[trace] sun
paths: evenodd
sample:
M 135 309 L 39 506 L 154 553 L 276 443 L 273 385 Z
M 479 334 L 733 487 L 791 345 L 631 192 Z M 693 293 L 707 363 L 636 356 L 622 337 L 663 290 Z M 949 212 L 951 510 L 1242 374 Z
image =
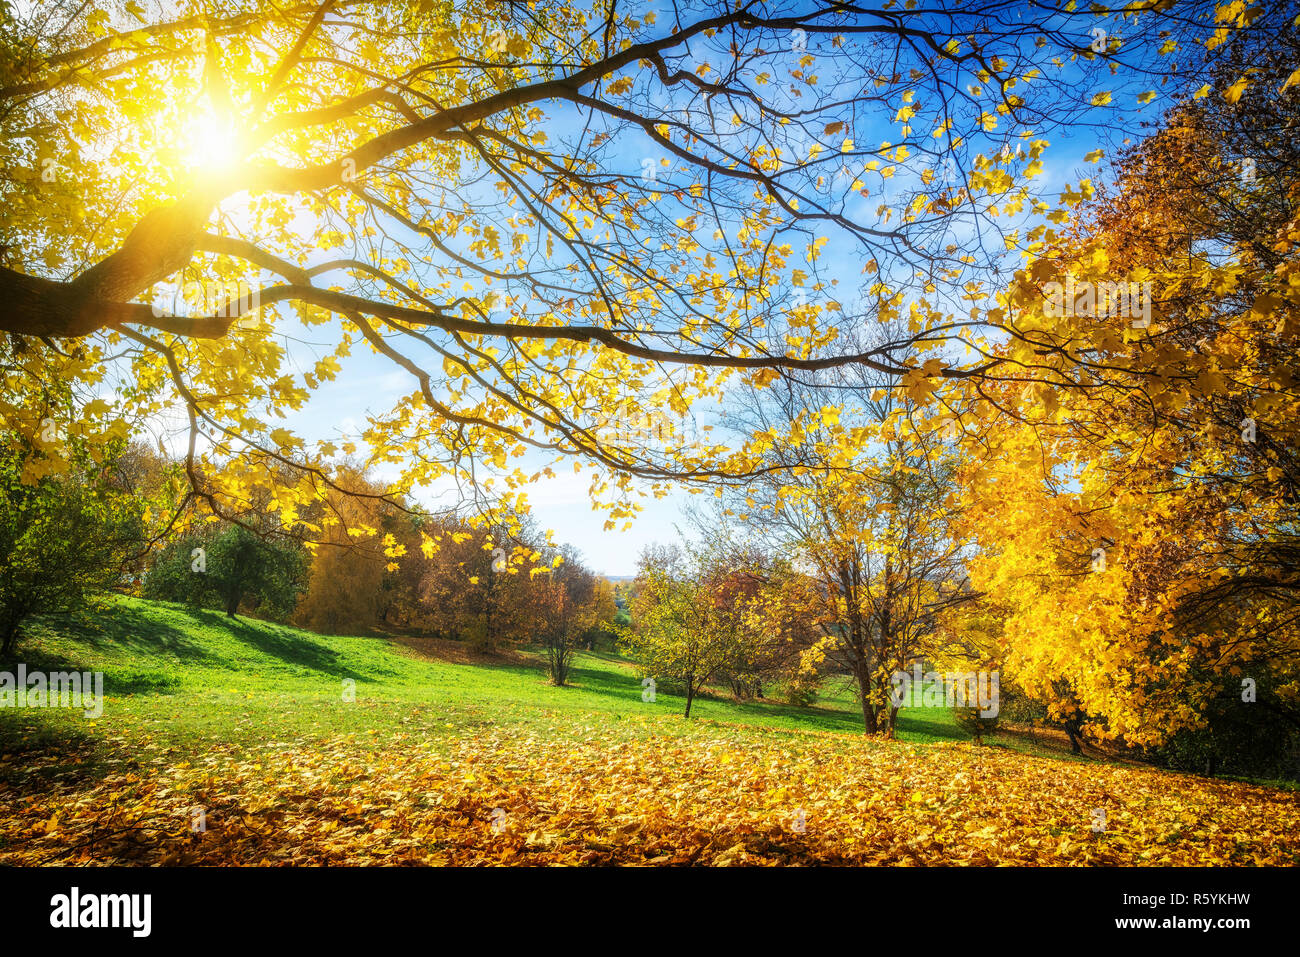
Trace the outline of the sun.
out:
M 192 118 L 187 129 L 185 154 L 188 165 L 209 174 L 224 172 L 233 168 L 243 159 L 244 147 L 243 138 L 233 120 L 205 110 Z

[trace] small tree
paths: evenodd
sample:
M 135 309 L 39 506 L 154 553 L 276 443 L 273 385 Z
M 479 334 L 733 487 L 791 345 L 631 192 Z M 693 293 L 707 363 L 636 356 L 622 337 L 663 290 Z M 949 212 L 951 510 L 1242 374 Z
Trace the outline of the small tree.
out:
M 186 536 L 167 548 L 145 578 L 143 589 L 144 597 L 181 602 L 224 610 L 229 617 L 235 618 L 241 606 L 247 603 L 270 618 L 283 619 L 292 612 L 303 586 L 308 566 L 307 556 L 302 548 L 294 544 L 263 540 L 244 527 L 235 524 L 209 537 Z
M 689 719 L 694 699 L 710 679 L 734 662 L 740 625 L 738 610 L 730 603 L 722 601 L 705 557 L 698 555 L 685 556 L 676 547 L 647 551 L 642 557 L 633 609 L 633 627 L 625 632 L 624 645 L 647 676 L 681 683 L 686 697 L 685 717 Z
M 980 708 L 974 707 L 955 709 L 955 720 L 958 725 L 975 739 L 976 745 L 982 745 L 984 737 L 990 737 L 998 732 L 998 715 L 984 716 Z
M 546 649 L 548 672 L 552 684 L 562 686 L 566 683 L 575 656 L 592 628 L 597 625 L 598 593 L 596 577 L 579 562 L 576 553 L 570 552 L 564 555 L 565 560 L 548 575 L 540 578 L 536 586 L 541 623 L 541 635 Z
M 818 697 L 822 677 L 814 673 L 797 671 L 788 678 L 785 690 L 785 696 L 788 703 L 795 706 L 803 708 L 811 707 Z

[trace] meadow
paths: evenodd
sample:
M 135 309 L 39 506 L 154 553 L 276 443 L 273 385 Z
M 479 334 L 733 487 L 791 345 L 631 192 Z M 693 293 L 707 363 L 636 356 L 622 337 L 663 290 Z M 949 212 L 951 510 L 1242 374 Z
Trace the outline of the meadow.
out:
M 661 689 L 647 702 L 635 666 L 612 652 L 582 653 L 567 687 L 550 686 L 539 657 L 525 648 L 495 657 L 473 655 L 455 642 L 391 636 L 327 636 L 248 618 L 129 598 L 112 598 L 86 617 L 42 619 L 23 653 L 29 669 L 103 671 L 105 702 L 98 719 L 68 708 L 0 708 L 0 862 L 11 864 L 514 863 L 1291 864 L 1300 856 L 1300 799 L 1293 791 L 1254 783 L 1190 777 L 1095 754 L 1077 759 L 1049 739 L 1012 731 L 975 745 L 944 708 L 904 708 L 896 740 L 865 739 L 847 687 L 834 686 L 812 707 L 732 700 L 721 688 L 696 701 L 691 720 L 682 719 L 682 698 Z

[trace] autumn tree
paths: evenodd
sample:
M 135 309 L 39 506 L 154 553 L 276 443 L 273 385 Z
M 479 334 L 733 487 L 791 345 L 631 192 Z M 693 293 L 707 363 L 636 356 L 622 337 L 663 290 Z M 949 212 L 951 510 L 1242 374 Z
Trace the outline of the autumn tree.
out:
M 1262 45 L 1226 35 L 1203 89 L 1172 108 L 1158 129 L 1117 158 L 1115 184 L 1081 205 L 1070 234 L 1028 256 L 1006 299 L 1016 309 L 1022 340 L 1072 376 L 1085 341 L 1096 389 L 1081 393 L 1045 382 L 985 390 L 973 402 L 982 420 L 983 444 L 964 477 L 981 555 L 971 568 L 975 583 L 1008 609 L 1009 666 L 1061 717 L 1096 736 L 1151 747 L 1226 715 L 1268 714 L 1296 726 L 1297 562 L 1297 351 L 1300 317 L 1295 249 L 1300 237 L 1295 60 L 1300 53 L 1293 24 Z M 1134 282 L 1152 307 L 1149 317 L 1119 312 L 1090 293 L 1118 282 Z M 1063 309 L 1045 293 L 1048 284 L 1069 278 L 1081 299 Z
M 311 561 L 307 589 L 296 609 L 295 620 L 314 630 L 334 634 L 349 630 L 372 629 L 398 599 L 393 593 L 397 585 L 386 579 L 399 571 L 409 551 L 415 548 L 414 534 L 399 535 L 411 527 L 406 513 L 390 504 L 384 487 L 350 464 L 334 470 L 332 480 L 340 490 L 330 490 L 308 517 L 317 519 L 322 529 Z M 407 565 L 419 567 L 413 556 Z
M 801 612 L 792 613 L 779 599 L 782 577 L 790 574 L 789 563 L 762 550 L 716 508 L 687 508 L 688 532 L 698 543 L 693 547 L 708 557 L 707 568 L 712 603 L 717 613 L 732 617 L 732 649 L 718 677 L 726 681 L 737 701 L 764 697 L 764 686 L 776 683 L 799 685 L 809 691 L 815 685 L 808 674 L 800 676 L 800 654 L 809 647 Z
M 483 531 L 452 515 L 443 515 L 421 527 L 419 605 L 421 622 L 440 634 L 468 642 L 480 650 L 493 651 L 507 644 L 533 640 L 544 626 L 531 584 L 563 563 L 563 558 L 530 523 L 517 521 L 514 530 L 503 524 Z
M 818 640 L 803 650 L 811 668 L 825 658 L 854 679 L 866 733 L 893 732 L 898 706 L 891 702 L 891 675 L 940 645 L 937 616 L 968 598 L 963 562 L 968 544 L 958 533 L 953 426 L 933 427 L 917 406 L 868 374 L 843 370 L 814 382 L 783 380 L 733 414 L 745 427 L 766 437 L 767 473 L 734 486 L 724 495 L 725 509 L 773 551 L 789 555 L 806 582 L 788 581 L 778 593 L 819 628 Z
M 681 686 L 685 699 L 685 717 L 689 719 L 693 702 L 708 683 L 733 661 L 745 627 L 745 608 L 736 603 L 728 568 L 712 560 L 708 551 L 674 546 L 649 547 L 639 559 L 631 626 L 625 633 L 624 646 L 647 677 Z
M 118 386 L 108 407 L 84 413 L 88 430 L 180 407 L 185 477 L 205 510 L 230 519 L 253 484 L 274 484 L 285 521 L 334 487 L 320 463 L 361 444 L 402 471 L 396 492 L 447 478 L 515 508 L 530 474 L 515 461 L 528 450 L 593 466 L 616 519 L 634 506 L 633 483 L 747 474 L 763 466 L 754 449 L 684 441 L 673 424 L 735 383 L 763 386 L 781 374 L 860 365 L 915 393 L 968 379 L 997 383 L 1056 368 L 1030 348 L 1012 354 L 993 348 L 1020 330 L 989 296 L 1007 248 L 1042 240 L 1021 219 L 1069 214 L 1073 186 L 1060 204 L 1039 185 L 1054 131 L 1122 129 L 1157 92 L 1172 98 L 1199 85 L 1200 56 L 1237 32 L 1263 32 L 1275 23 L 1242 4 L 1152 1 L 1114 10 L 994 0 L 958 8 L 692 2 L 664 22 L 613 4 L 327 0 L 181 2 L 157 7 L 57 0 L 0 7 L 0 261 L 1 331 L 17 344 L 0 406 L 4 427 L 29 437 L 39 432 L 39 383 L 66 380 L 88 399 L 106 375 Z M 356 376 L 354 352 L 377 354 L 408 378 L 410 390 L 355 437 L 301 437 L 275 420 L 306 405 L 322 383 Z M 863 352 L 840 340 L 841 329 L 904 316 L 912 321 Z M 630 402 L 640 418 L 666 411 L 653 443 L 628 439 L 609 411 Z M 863 295 L 836 288 L 839 253 L 866 269 Z M 325 344 L 313 355 L 289 349 L 300 327 Z M 960 347 L 912 364 L 915 346 L 940 342 Z
M 529 589 L 538 625 L 534 636 L 545 649 L 548 674 L 553 685 L 562 686 L 566 684 L 575 657 L 593 629 L 611 620 L 610 603 L 602 600 L 603 594 L 596 575 L 583 566 L 575 549 L 568 548 L 560 550 L 561 563 L 535 579 Z
M 594 625 L 587 632 L 587 646 L 589 650 L 599 648 L 602 641 L 611 647 L 617 640 L 617 627 L 626 624 L 630 621 L 617 602 L 615 596 L 615 587 L 610 580 L 602 576 L 597 576 L 593 598 L 594 609 L 593 616 Z

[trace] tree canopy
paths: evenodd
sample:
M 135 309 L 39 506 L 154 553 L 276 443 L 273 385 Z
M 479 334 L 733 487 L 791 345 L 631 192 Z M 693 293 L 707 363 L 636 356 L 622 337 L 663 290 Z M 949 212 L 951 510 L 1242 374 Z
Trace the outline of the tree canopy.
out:
M 1174 367 L 1200 375 L 1194 355 L 1162 341 L 1155 363 L 1118 382 L 1087 331 L 1025 324 L 1032 291 L 998 281 L 1009 255 L 1034 257 L 1033 283 L 1056 275 L 1042 257 L 1064 239 L 1062 224 L 1095 187 L 1045 175 L 1052 136 L 1123 136 L 1154 97 L 1173 103 L 1202 85 L 1203 62 L 1240 33 L 1278 31 L 1286 19 L 1259 6 L 1151 0 L 1114 7 L 994 0 L 949 10 L 918 3 L 686 3 L 663 18 L 605 3 L 235 2 L 5 4 L 0 86 L 2 228 L 6 398 L 0 412 L 26 435 L 45 418 L 37 383 L 55 376 L 93 392 L 116 377 L 116 401 L 89 402 L 77 413 L 96 431 L 183 406 L 187 472 L 194 493 L 216 512 L 234 512 L 259 484 L 283 486 L 276 499 L 289 518 L 331 485 L 319 462 L 339 450 L 329 438 L 304 439 L 275 420 L 306 405 L 321 384 L 353 375 L 354 349 L 378 353 L 409 377 L 409 392 L 390 410 L 372 417 L 361 437 L 377 461 L 401 464 L 401 490 L 442 479 L 514 499 L 530 477 L 518 461 L 529 450 L 597 469 L 592 489 L 626 517 L 634 481 L 703 480 L 763 469 L 765 438 L 726 443 L 684 436 L 683 417 L 741 384 L 855 363 L 883 373 L 916 400 L 963 382 L 985 402 L 1001 404 L 997 383 L 1053 382 L 1093 390 L 1162 388 Z M 1259 96 L 1276 79 L 1246 71 L 1213 91 L 1219 97 Z M 900 332 L 859 351 L 843 331 L 897 319 Z M 653 443 L 619 423 L 651 409 L 665 422 Z M 313 342 L 310 370 L 289 343 Z

